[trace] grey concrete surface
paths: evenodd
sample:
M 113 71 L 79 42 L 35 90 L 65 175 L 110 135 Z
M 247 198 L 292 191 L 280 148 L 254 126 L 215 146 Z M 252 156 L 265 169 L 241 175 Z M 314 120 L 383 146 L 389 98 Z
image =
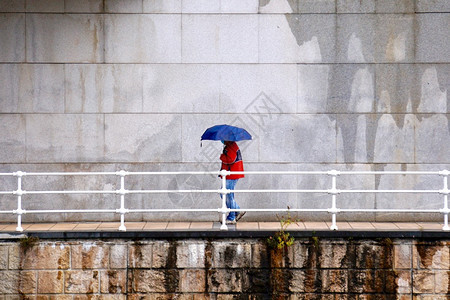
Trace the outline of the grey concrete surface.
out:
M 66 0 L 0 1 L 0 172 L 29 171 L 83 171 L 218 170 L 221 146 L 219 142 L 204 141 L 200 148 L 200 136 L 207 127 L 224 123 L 244 127 L 253 135 L 253 141 L 240 142 L 246 170 L 442 170 L 450 168 L 450 61 L 449 50 L 450 7 L 448 1 L 438 0 L 397 1 L 353 0 L 212 0 L 132 0 Z M 443 206 L 443 195 L 418 196 L 341 194 L 338 198 L 340 207 L 386 208 L 409 207 L 437 209 Z M 128 196 L 126 205 L 133 208 L 196 208 L 221 206 L 219 196 L 167 194 Z M 118 196 L 24 196 L 24 209 L 48 208 L 119 208 Z M 238 194 L 241 207 L 329 207 L 331 195 L 259 194 Z M 339 176 L 339 184 L 350 188 L 443 188 L 440 179 L 423 176 L 400 176 L 394 179 L 379 175 L 345 178 Z M 220 188 L 220 181 L 214 175 L 203 178 L 182 175 L 173 177 L 129 177 L 126 184 L 135 189 Z M 251 175 L 239 182 L 239 188 L 329 188 L 329 177 Z M 104 182 L 97 178 L 25 178 L 25 189 L 118 189 L 117 177 Z M 216 216 L 199 213 L 134 214 L 130 220 L 216 221 Z M 442 215 L 364 214 L 342 215 L 345 220 L 384 220 L 409 221 L 415 218 L 426 221 L 440 219 Z M 90 221 L 97 215 L 72 213 L 63 215 L 30 215 L 28 220 Z M 1 195 L 0 210 L 17 209 L 17 197 Z M 10 178 L 0 178 L 0 190 L 16 189 L 16 183 Z M 276 219 L 275 213 L 250 214 L 249 220 Z M 329 220 L 329 214 L 306 213 L 301 218 Z M 104 215 L 104 220 L 117 219 L 117 214 Z M 10 221 L 14 215 L 1 215 Z

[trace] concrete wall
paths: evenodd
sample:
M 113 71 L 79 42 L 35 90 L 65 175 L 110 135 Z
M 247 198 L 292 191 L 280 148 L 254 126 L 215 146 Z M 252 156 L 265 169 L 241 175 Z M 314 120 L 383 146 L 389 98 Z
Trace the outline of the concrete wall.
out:
M 135 0 L 131 1 L 105 0 L 18 0 L 0 2 L 0 160 L 2 172 L 16 171 L 141 170 L 218 170 L 219 143 L 205 142 L 200 148 L 200 136 L 206 128 L 215 124 L 228 123 L 245 127 L 253 134 L 253 141 L 240 143 L 247 170 L 440 170 L 450 168 L 450 126 L 449 121 L 450 53 L 449 48 L 450 2 L 445 0 L 377 0 L 210 0 Z M 389 208 L 406 206 L 436 208 L 442 207 L 442 197 L 344 196 L 339 197 L 339 207 Z M 330 197 L 319 195 L 249 195 L 239 196 L 240 207 L 330 207 Z M 392 188 L 442 188 L 442 180 L 421 176 L 399 178 L 367 176 L 359 179 L 339 178 L 339 187 Z M 237 188 L 330 188 L 330 178 L 282 176 L 249 176 L 238 184 Z M 217 195 L 197 196 L 161 195 L 157 197 L 130 196 L 128 205 L 132 207 L 220 207 Z M 219 188 L 218 178 L 197 178 L 181 176 L 174 178 L 127 178 L 127 188 Z M 30 189 L 37 182 L 62 187 L 117 188 L 118 181 L 113 178 L 106 183 L 95 180 L 42 178 L 36 180 L 26 178 L 24 189 Z M 43 206 L 85 208 L 89 206 L 83 197 L 28 197 L 23 207 L 29 209 Z M 90 198 L 96 207 L 118 206 L 118 199 Z M 216 219 L 215 215 L 172 215 L 174 219 Z M 14 209 L 14 197 L 2 197 L 1 209 Z M 131 219 L 166 218 L 166 215 L 151 216 L 135 215 Z M 90 219 L 89 215 L 67 215 L 67 219 Z M 11 180 L 2 178 L 3 186 L 16 188 Z M 379 220 L 406 216 L 378 215 Z M 422 219 L 435 219 L 441 216 L 417 216 Z M 250 215 L 246 218 L 257 219 L 262 215 Z M 41 204 L 48 198 L 52 204 Z M 26 216 L 30 220 L 42 218 Z
M 351 240 L 347 239 L 327 239 L 313 240 L 303 238 L 298 240 L 283 254 L 274 252 L 270 253 L 262 239 L 211 239 L 144 240 L 140 241 L 120 240 L 37 240 L 24 239 L 20 242 L 9 241 L 0 243 L 0 299 L 32 298 L 45 299 L 145 299 L 355 299 L 393 299 L 442 300 L 447 299 L 450 292 L 449 240 L 423 241 L 408 239 Z

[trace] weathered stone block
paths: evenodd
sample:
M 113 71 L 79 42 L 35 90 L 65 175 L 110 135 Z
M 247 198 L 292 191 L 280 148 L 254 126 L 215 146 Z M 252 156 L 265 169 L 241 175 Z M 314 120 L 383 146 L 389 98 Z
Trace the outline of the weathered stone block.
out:
M 337 244 L 331 243 L 325 243 L 321 245 L 321 255 L 319 256 L 320 268 L 346 268 L 349 266 L 347 248 L 346 244 L 342 243 L 335 243 Z
M 51 161 L 55 162 L 102 161 L 104 157 L 104 127 L 103 116 L 99 115 L 77 115 L 73 114 L 65 115 L 32 114 L 26 116 L 27 148 L 27 160 L 30 162 L 46 162 Z
M 326 115 L 281 115 L 275 120 L 268 120 L 267 125 L 261 132 L 260 143 L 267 149 L 261 153 L 259 158 L 263 161 L 282 162 L 307 162 L 311 163 L 318 162 L 336 162 L 336 125 L 335 120 Z M 283 152 L 277 151 L 281 148 L 285 150 Z M 285 137 L 280 140 L 280 136 Z
M 413 273 L 413 293 L 432 293 L 434 292 L 434 288 L 436 284 L 435 281 L 435 273 L 434 271 L 422 270 L 414 270 Z
M 414 62 L 415 58 L 415 44 L 414 19 L 413 15 L 381 14 L 376 16 L 375 47 L 376 45 L 374 56 L 376 62 Z M 399 3 L 404 1 L 391 2 L 392 3 Z
M 8 269 L 12 270 L 16 270 L 20 268 L 21 264 L 21 250 L 18 244 L 14 244 L 16 245 L 10 245 L 8 251 Z
M 71 247 L 71 254 L 72 260 L 71 269 L 95 269 L 99 268 L 104 269 L 109 267 L 109 245 L 101 243 L 93 242 L 84 242 L 83 244 L 73 245 Z
M 448 297 L 449 286 L 450 284 L 450 271 L 436 271 L 435 276 L 435 291 L 434 289 L 435 294 L 447 294 Z
M 222 1 L 216 0 L 207 1 L 185 0 L 187 1 L 182 1 L 182 12 L 191 14 L 200 13 L 204 14 L 205 13 L 219 13 L 220 11 L 220 2 Z
M 182 12 L 186 14 L 197 14 L 220 13 L 258 13 L 258 0 L 241 1 L 237 0 L 213 0 L 205 1 L 191 0 L 187 0 L 182 2 Z
M 280 113 L 293 113 L 297 111 L 296 105 L 297 93 L 297 66 L 292 64 L 280 65 L 265 64 L 261 65 L 243 65 L 228 64 L 220 66 L 220 83 L 221 112 L 231 113 L 264 114 L 271 118 Z M 259 124 L 261 127 L 265 124 Z
M 15 1 L 1 1 L 0 4 L 0 11 L 3 12 L 24 12 L 25 10 L 25 0 L 19 0 Z
M 101 0 L 65 0 L 64 7 L 65 5 L 65 12 L 74 13 L 99 13 L 103 11 L 104 2 Z
M 8 269 L 8 252 L 9 246 L 7 245 L 0 245 L 0 270 Z
M 251 257 L 251 247 L 249 244 L 237 243 L 228 242 L 230 243 L 223 243 L 219 242 L 217 243 L 213 243 L 212 264 L 212 268 L 241 268 L 250 267 Z
M 181 13 L 182 0 L 143 0 L 143 12 L 146 13 Z
M 136 269 L 129 272 L 128 277 L 129 275 L 129 292 L 169 292 L 168 290 L 169 284 L 172 288 L 172 291 L 178 288 L 178 284 L 177 271 L 173 271 L 147 270 L 140 270 Z
M 47 299 L 47 296 L 42 296 L 42 299 L 38 298 L 41 296 L 37 296 L 37 298 L 35 299 L 42 300 L 71 300 L 81 296 L 64 295 L 50 295 Z M 82 299 L 85 300 L 89 300 L 87 299 Z M 87 296 L 85 297 L 90 297 L 88 296 Z
M 450 67 L 448 64 L 436 65 L 421 65 L 415 69 L 417 69 L 416 73 L 417 78 L 415 83 L 417 87 L 412 91 L 417 93 L 417 97 L 419 97 L 417 105 L 413 108 L 417 107 L 417 112 L 430 113 L 446 113 L 450 111 L 450 106 L 448 102 L 448 92 L 450 89 L 450 84 L 443 78 L 448 78 L 450 75 Z
M 447 300 L 448 298 L 448 296 L 446 295 L 437 295 L 429 296 L 425 295 L 421 297 L 421 300 Z M 418 297 L 414 298 L 417 299 L 417 298 Z
M 47 294 L 52 294 L 63 293 L 64 289 L 64 275 L 63 271 L 59 270 L 60 271 L 38 271 L 38 293 Z
M 413 264 L 412 265 L 413 260 L 412 247 L 410 244 L 403 244 L 397 245 L 398 244 L 394 245 L 394 268 L 397 269 L 408 269 L 412 268 Z
M 384 279 L 384 271 L 378 270 L 367 270 L 363 271 L 350 271 L 349 287 L 348 288 L 349 292 L 361 294 L 362 293 L 381 293 L 385 292 Z
M 1 272 L 0 273 L 0 293 L 4 294 L 9 294 L 18 293 L 19 288 L 20 274 L 18 271 L 3 271 Z
M 22 269 L 27 270 L 34 269 L 32 270 L 55 269 L 68 269 L 70 265 L 70 247 L 64 244 L 60 243 L 41 243 L 26 249 L 20 249 L 21 253 L 18 255 L 21 255 L 20 262 Z
M 19 89 L 18 93 L 19 97 L 16 108 L 18 112 L 51 113 L 64 113 L 64 67 L 61 65 L 53 65 L 39 64 L 37 65 L 22 65 L 20 68 Z
M 336 39 L 333 34 L 336 30 L 336 16 L 331 14 L 315 15 L 303 14 L 305 15 L 260 15 L 259 50 L 259 60 L 263 63 L 310 63 L 333 62 L 335 58 L 335 49 Z
M 416 148 L 416 163 L 449 163 L 446 158 L 450 157 L 450 147 L 446 147 L 450 141 L 449 119 L 448 116 L 440 114 L 436 114 L 434 115 L 422 115 L 416 116 L 419 118 L 416 124 L 415 132 Z
M 0 116 L 0 157 L 0 161 L 9 163 L 16 162 L 24 161 L 26 154 L 26 142 L 25 129 L 26 125 L 24 117 L 19 115 L 11 115 L 5 114 Z
M 143 9 L 142 0 L 132 0 L 128 1 L 118 0 L 107 0 L 103 3 L 105 3 L 105 12 L 112 13 L 142 13 L 142 7 Z
M 236 15 L 211 15 L 184 15 L 182 22 L 183 29 L 182 34 L 182 61 L 186 63 L 256 63 L 258 60 L 258 16 L 254 15 L 248 15 L 244 16 Z
M 328 95 L 327 112 L 332 111 L 338 113 L 369 113 L 374 111 L 375 95 L 375 68 L 373 65 L 357 64 L 344 64 L 340 65 L 334 65 L 330 70 L 329 77 Z
M 446 0 L 436 0 L 432 1 L 426 0 L 417 0 L 416 3 L 416 12 L 441 12 L 450 11 L 450 3 Z
M 33 271 L 2 271 L 0 274 L 0 291 L 1 295 L 9 296 L 7 294 L 14 294 L 19 293 L 21 294 L 36 293 L 36 273 Z
M 65 65 L 65 76 L 66 80 L 65 85 L 65 111 L 71 113 L 83 113 L 102 112 L 106 113 L 115 112 L 142 112 L 142 100 L 143 96 L 142 77 L 142 66 L 133 64 L 105 65 L 75 65 Z
M 172 63 L 181 62 L 181 15 L 177 14 L 117 14 L 113 15 L 105 15 L 105 61 L 115 63 Z
M 65 293 L 99 293 L 99 271 L 95 270 L 96 271 L 65 271 Z
M 98 15 L 68 14 L 32 14 L 27 16 L 27 33 L 26 40 L 30 50 L 31 51 L 27 51 L 27 61 L 32 62 L 103 62 L 103 40 L 102 36 L 103 29 L 102 16 Z
M 254 268 L 267 268 L 269 265 L 268 248 L 264 241 L 263 243 L 259 243 L 253 244 L 251 246 L 252 255 L 251 253 L 251 267 Z
M 161 268 L 166 266 L 169 267 L 175 267 L 177 263 L 173 262 L 169 262 L 169 256 L 171 256 L 173 260 L 174 258 L 174 254 L 176 253 L 174 244 L 170 244 L 166 242 L 157 242 L 153 244 L 152 263 L 152 267 L 155 268 Z
M 261 268 L 253 268 L 246 270 L 245 269 L 243 273 L 242 286 L 242 290 L 247 292 L 249 294 L 253 294 L 256 298 L 258 293 L 268 294 L 270 290 L 270 277 L 271 273 L 269 269 Z
M 313 247 L 315 247 L 311 244 L 302 242 L 295 242 L 293 246 L 293 267 L 296 268 L 311 268 L 315 267 L 315 261 L 316 263 L 315 255 L 318 255 L 317 251 L 314 251 Z
M 294 269 L 292 272 L 292 278 L 290 281 L 289 291 L 294 293 L 299 292 L 303 293 L 308 291 L 310 292 L 316 288 L 310 286 L 312 282 L 312 284 L 314 284 L 314 280 L 310 280 L 311 277 L 310 270 L 300 270 Z
M 336 3 L 337 9 L 337 13 L 374 13 L 375 11 L 375 0 L 338 0 Z
M 298 12 L 301 13 L 335 13 L 336 11 L 336 1 L 334 0 L 299 0 L 298 3 Z
M 375 3 L 375 9 L 377 13 L 414 13 L 415 11 L 415 3 L 418 1 L 410 0 L 397 1 L 381 0 L 376 0 Z
M 348 292 L 348 270 L 321 270 L 322 286 L 322 291 L 326 292 L 339 293 L 344 293 Z
M 415 247 L 415 252 L 417 252 L 418 264 L 417 268 L 421 269 L 446 270 L 450 269 L 450 248 L 446 245 L 442 243 L 418 243 Z
M 180 112 L 184 113 L 193 112 L 219 112 L 220 108 L 220 66 L 214 65 L 169 64 L 156 64 L 143 67 L 143 112 Z
M 287 247 L 287 250 L 286 248 L 278 249 L 274 249 L 268 248 L 270 252 L 269 253 L 269 261 L 270 267 L 275 269 L 280 268 L 290 268 L 292 265 L 294 254 L 294 248 L 292 247 Z
M 376 91 L 376 111 L 380 113 L 411 113 L 416 110 L 420 103 L 420 95 L 421 93 L 419 77 L 419 69 L 416 65 L 400 64 L 378 64 L 375 69 Z
M 0 65 L 0 78 L 5 84 L 0 87 L 0 111 L 5 112 L 51 112 L 60 113 L 64 112 L 64 67 L 61 65 L 50 65 L 40 64 L 38 65 Z
M 374 162 L 379 163 L 402 163 L 400 162 L 409 163 L 413 163 L 415 158 L 415 143 L 414 136 L 416 121 L 415 117 L 412 115 L 401 115 L 397 116 L 384 114 L 377 121 L 377 127 L 375 137 Z
M 450 23 L 450 16 L 447 12 L 442 14 L 417 14 L 416 19 L 417 25 L 415 45 L 416 46 L 415 53 L 417 62 L 450 62 L 450 52 L 445 50 L 449 48 L 450 39 L 448 39 L 447 30 L 435 30 L 438 28 L 448 28 L 448 24 Z
M 21 14 L 0 14 L 0 46 L 2 50 L 0 54 L 0 62 L 23 62 L 25 59 L 25 15 Z M 10 1 L 2 1 L 2 3 L 7 2 L 12 2 Z
M 21 271 L 20 274 L 18 292 L 22 294 L 29 294 L 36 293 L 37 284 L 36 277 L 36 272 L 34 271 Z
M 129 247 L 129 251 L 128 266 L 131 268 L 151 268 L 152 266 L 152 250 L 153 244 L 142 244 L 138 243 L 140 244 L 131 244 Z
M 109 260 L 110 268 L 115 269 L 123 269 L 127 267 L 127 261 L 128 257 L 127 255 L 128 245 L 126 244 L 113 244 L 111 245 L 110 246 L 110 251 L 109 249 L 110 256 Z
M 181 116 L 173 115 L 145 115 L 122 114 L 118 115 L 106 115 L 105 120 L 106 129 L 105 132 L 105 155 L 107 160 L 131 161 L 135 162 L 140 161 L 150 161 L 154 162 L 159 161 L 172 162 L 181 160 Z M 128 134 L 133 131 L 132 135 Z
M 371 269 L 375 268 L 380 269 L 388 269 L 392 268 L 394 263 L 393 259 L 393 251 L 389 248 L 394 248 L 386 244 L 382 244 L 378 245 L 369 243 L 364 243 L 356 246 L 355 250 L 357 254 L 356 257 L 356 268 L 361 269 Z
M 59 13 L 63 13 L 64 11 L 64 3 L 60 1 L 56 0 L 38 0 L 34 1 L 28 1 L 26 2 L 26 6 L 27 12 L 36 12 L 40 13 L 45 12 Z
M 201 292 L 205 292 L 205 284 L 206 280 L 205 276 L 206 276 L 205 270 L 181 270 L 180 275 L 180 292 L 184 293 Z
M 220 7 L 221 13 L 250 13 L 254 14 L 258 13 L 258 7 L 259 5 L 258 0 L 241 1 L 239 0 L 221 0 L 220 3 Z
M 243 275 L 242 270 L 238 269 L 230 269 L 226 271 L 219 269 L 211 269 L 207 272 L 208 288 L 208 292 L 213 292 L 222 293 L 231 292 L 236 293 L 242 292 L 242 285 Z
M 100 292 L 105 294 L 109 293 L 111 294 L 126 293 L 126 289 L 127 275 L 126 270 L 120 270 L 110 269 L 105 271 L 101 271 L 100 276 Z
M 307 64 L 305 65 L 298 65 L 298 88 L 297 111 L 299 113 L 319 113 L 328 111 L 328 102 L 330 67 L 329 65 L 317 65 Z
M 346 14 L 337 16 L 337 26 L 338 30 L 337 32 L 336 59 L 338 62 L 361 63 L 368 63 L 375 62 L 376 21 L 376 15 L 371 15 Z
M 20 100 L 19 91 L 19 84 L 21 76 L 21 72 L 22 68 L 16 64 L 0 64 L 0 79 L 3 84 L 0 87 L 0 110 L 2 113 L 17 112 L 18 110 L 18 104 Z
M 176 264 L 178 268 L 205 268 L 205 244 L 200 242 L 182 242 L 177 245 L 176 254 L 177 261 Z
M 259 13 L 266 13 L 270 14 L 283 13 L 297 13 L 298 11 L 298 0 L 278 1 L 268 0 L 270 1 L 263 0 L 259 0 Z
M 412 287 L 412 280 L 411 271 L 396 271 L 397 275 L 395 279 L 395 284 L 397 287 L 397 293 L 401 294 L 402 293 L 411 293 Z
M 381 116 L 369 115 L 344 115 L 338 117 L 338 127 L 339 157 L 344 159 L 347 162 L 388 162 L 392 163 L 405 161 L 414 162 L 414 134 L 415 119 L 413 115 L 386 115 Z

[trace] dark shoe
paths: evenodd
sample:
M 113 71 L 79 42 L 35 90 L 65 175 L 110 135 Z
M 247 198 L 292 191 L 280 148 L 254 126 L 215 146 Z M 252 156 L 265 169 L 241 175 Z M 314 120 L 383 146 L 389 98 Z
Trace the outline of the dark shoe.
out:
M 226 225 L 235 225 L 236 224 L 236 220 L 226 220 Z
M 236 222 L 240 220 L 246 213 L 245 211 L 240 213 L 239 213 L 236 218 Z

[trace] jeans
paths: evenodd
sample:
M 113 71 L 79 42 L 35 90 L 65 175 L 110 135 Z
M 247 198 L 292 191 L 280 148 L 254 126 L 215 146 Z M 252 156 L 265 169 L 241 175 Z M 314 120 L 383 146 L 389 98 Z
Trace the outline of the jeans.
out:
M 231 193 L 227 194 L 226 204 L 227 208 L 232 209 L 240 209 L 234 198 L 234 193 Z M 227 178 L 226 183 L 226 188 L 229 190 L 234 190 L 236 184 L 238 180 L 239 179 L 229 180 Z M 240 212 L 230 212 L 226 219 L 229 221 L 233 221 L 239 213 Z

